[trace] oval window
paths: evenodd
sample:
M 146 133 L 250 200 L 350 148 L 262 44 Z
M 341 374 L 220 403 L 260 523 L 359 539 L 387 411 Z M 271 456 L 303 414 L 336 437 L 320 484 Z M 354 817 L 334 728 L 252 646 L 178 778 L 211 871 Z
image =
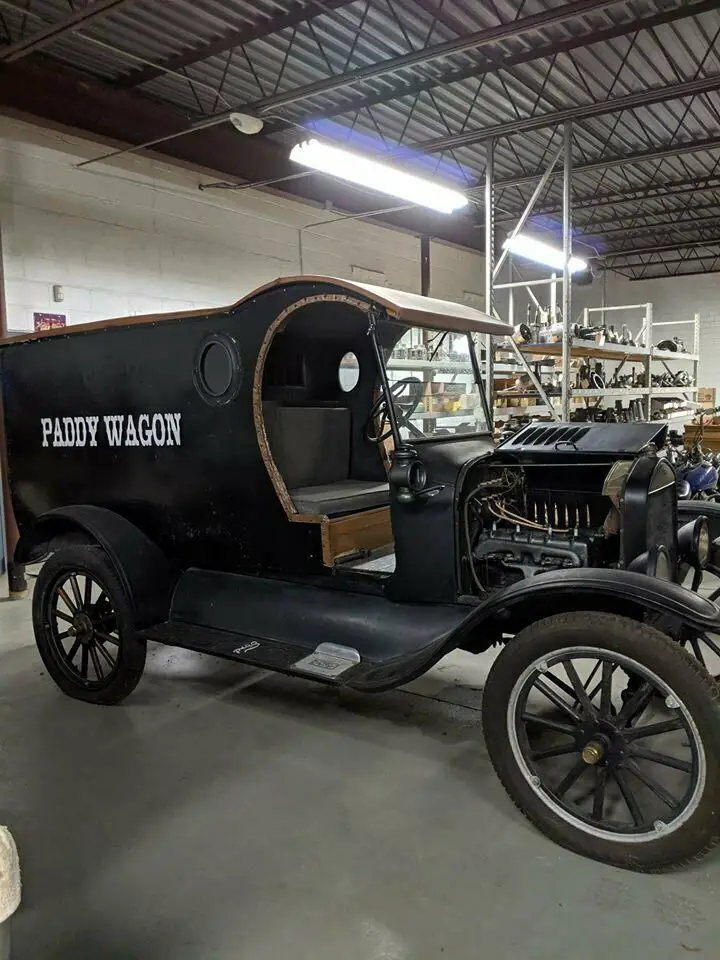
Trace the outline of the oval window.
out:
M 196 387 L 206 401 L 215 404 L 227 403 L 236 396 L 240 385 L 242 373 L 239 351 L 233 338 L 225 334 L 212 334 L 204 338 L 197 351 L 194 372 L 194 379 Z
M 341 358 L 338 374 L 339 385 L 344 392 L 351 392 L 358 384 L 360 375 L 359 362 L 357 357 L 353 352 L 348 352 Z

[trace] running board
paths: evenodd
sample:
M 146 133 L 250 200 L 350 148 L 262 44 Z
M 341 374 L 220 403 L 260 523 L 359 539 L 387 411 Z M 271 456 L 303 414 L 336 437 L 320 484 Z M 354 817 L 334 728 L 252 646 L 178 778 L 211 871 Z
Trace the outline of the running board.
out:
M 192 569 L 182 573 L 175 590 L 169 619 L 140 633 L 144 638 L 250 664 L 255 666 L 333 683 L 346 683 L 366 689 L 383 689 L 401 682 L 446 650 L 461 623 L 469 616 L 471 608 L 454 605 L 397 603 L 381 595 L 342 589 L 334 579 L 326 585 Z
M 256 667 L 285 673 L 305 675 L 326 682 L 346 682 L 351 672 L 358 673 L 361 666 L 361 657 L 356 649 L 332 643 L 321 643 L 312 651 L 301 645 L 269 639 L 257 639 L 242 635 L 193 625 L 169 622 L 157 625 L 141 632 L 142 638 L 248 664 Z

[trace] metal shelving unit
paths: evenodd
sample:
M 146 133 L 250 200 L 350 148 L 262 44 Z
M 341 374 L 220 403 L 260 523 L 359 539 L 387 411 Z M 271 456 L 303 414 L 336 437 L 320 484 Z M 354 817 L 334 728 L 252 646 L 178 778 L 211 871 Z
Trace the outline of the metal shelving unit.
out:
M 638 387 L 640 388 L 631 388 L 577 389 L 573 388 L 571 394 L 571 398 L 593 398 L 597 399 L 605 397 L 622 398 L 624 397 L 631 398 L 648 395 L 649 388 Z
M 436 379 L 444 377 L 453 384 L 463 384 L 462 377 L 474 377 L 475 371 L 470 359 L 460 360 L 439 356 L 432 359 L 426 359 L 421 356 L 391 358 L 387 365 L 389 371 L 396 371 L 402 375 L 415 373 L 428 390 Z M 408 418 L 416 423 L 435 421 L 441 426 L 445 424 L 449 427 L 454 422 L 472 422 L 475 416 L 474 410 L 470 409 L 449 410 L 435 409 L 418 409 Z M 422 351 L 426 348 L 421 344 L 409 349 Z
M 633 336 L 634 346 L 610 343 L 599 344 L 575 339 L 564 352 L 562 343 L 519 344 L 518 351 L 526 357 L 546 357 L 611 361 L 618 364 L 615 373 L 627 362 L 642 364 L 646 386 L 630 387 L 608 387 L 601 389 L 575 389 L 567 382 L 566 389 L 569 402 L 576 399 L 594 400 L 643 398 L 644 411 L 649 420 L 653 414 L 653 398 L 674 397 L 692 403 L 698 391 L 697 381 L 699 357 L 699 316 L 695 315 L 693 319 L 654 323 L 652 303 L 600 308 L 586 308 L 583 313 L 583 326 L 590 327 L 592 314 L 600 313 L 604 322 L 606 313 L 621 311 L 643 311 L 642 325 Z M 661 327 L 676 327 L 692 325 L 692 351 L 659 350 L 652 345 L 654 333 Z M 653 386 L 652 377 L 654 363 L 660 363 L 672 374 L 671 364 L 688 363 L 692 365 L 692 386 Z M 545 413 L 556 416 L 553 405 L 554 396 L 544 391 L 528 395 L 542 398 L 544 402 L 533 408 L 535 415 Z M 672 420 L 692 419 L 694 411 L 671 411 L 665 419 Z M 515 415 L 527 415 L 530 408 L 512 408 Z M 504 351 L 508 347 L 501 345 L 497 350 Z M 560 376 L 565 377 L 567 372 L 564 368 Z
M 388 369 L 393 370 L 400 370 L 421 372 L 456 373 L 470 374 L 474 372 L 470 361 L 435 360 L 431 361 L 420 359 L 393 359 L 388 362 Z
M 654 323 L 652 303 L 585 309 L 583 316 L 584 325 L 589 327 L 592 314 L 599 313 L 604 321 L 607 312 L 642 311 L 642 323 L 634 336 L 635 346 L 610 343 L 598 344 L 577 339 L 571 343 L 568 353 L 570 359 L 601 360 L 618 363 L 615 373 L 626 363 L 641 363 L 648 386 L 575 389 L 568 383 L 567 393 L 570 404 L 573 400 L 601 401 L 605 398 L 615 400 L 642 398 L 645 416 L 652 418 L 654 398 L 672 397 L 691 402 L 698 392 L 697 379 L 699 356 L 699 319 L 697 315 L 692 319 Z M 560 395 L 534 389 L 530 391 L 494 393 L 494 420 L 500 420 L 518 416 L 558 416 L 553 405 L 561 400 Z M 559 343 L 517 344 L 517 352 L 524 362 L 507 363 L 498 358 L 510 350 L 506 342 L 495 346 L 496 359 L 492 367 L 493 380 L 528 371 L 527 361 L 531 358 L 563 358 L 563 345 Z M 417 373 L 426 381 L 436 375 L 470 375 L 474 372 L 469 360 L 436 359 L 431 361 L 417 357 L 390 360 L 389 369 Z M 661 327 L 688 326 L 693 326 L 692 352 L 659 350 L 652 343 L 654 333 Z M 672 373 L 670 363 L 692 363 L 693 386 L 652 386 L 652 371 L 654 363 L 659 363 Z M 412 419 L 467 419 L 468 413 L 422 412 Z M 521 398 L 540 401 L 528 406 L 498 407 L 496 401 Z M 665 419 L 676 421 L 693 418 L 695 411 L 669 411 Z
M 574 341 L 570 348 L 570 358 L 592 358 L 623 361 L 645 361 L 649 355 L 649 350 L 642 348 L 625 346 L 617 344 L 609 344 L 599 345 L 586 341 Z M 519 347 L 521 353 L 531 355 L 563 357 L 562 344 L 556 343 L 540 344 L 524 344 Z
M 684 394 L 695 394 L 699 391 L 697 386 L 693 386 L 689 387 L 652 387 L 652 396 L 674 396 L 681 392 Z
M 670 328 L 692 326 L 692 352 L 659 350 L 654 346 L 651 351 L 651 360 L 662 364 L 668 372 L 673 373 L 668 363 L 691 363 L 692 371 L 691 377 L 693 382 L 692 387 L 654 387 L 650 378 L 650 392 L 648 398 L 648 412 L 652 413 L 652 397 L 657 397 L 679 395 L 689 402 L 694 402 L 691 398 L 697 394 L 698 388 L 699 356 L 699 314 L 695 314 L 692 319 L 657 322 L 652 324 L 652 331 L 665 326 Z M 673 411 L 668 411 L 668 415 L 665 419 L 671 422 L 691 419 L 694 414 L 688 414 L 684 416 L 678 411 L 678 415 L 673 415 Z

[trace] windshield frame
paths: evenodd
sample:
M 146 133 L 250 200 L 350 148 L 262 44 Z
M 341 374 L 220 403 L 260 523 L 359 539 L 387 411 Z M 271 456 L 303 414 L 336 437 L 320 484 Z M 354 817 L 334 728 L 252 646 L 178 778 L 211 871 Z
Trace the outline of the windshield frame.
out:
M 407 332 L 420 328 L 407 321 L 403 321 L 400 325 L 403 330 L 401 337 L 397 338 L 392 346 L 381 346 L 377 341 L 377 329 L 371 320 L 369 333 L 373 336 L 375 357 L 379 368 L 380 384 L 388 409 L 388 419 L 396 447 L 427 443 L 449 442 L 493 435 L 494 422 L 489 404 L 473 334 L 469 332 L 461 332 L 445 327 L 433 328 L 432 333 L 439 338 L 433 349 L 436 353 L 448 336 L 456 337 L 464 337 L 468 347 L 468 360 L 470 369 L 466 374 L 471 373 L 474 384 L 479 393 L 479 399 L 486 426 L 484 430 L 476 430 L 456 434 L 401 437 L 397 417 L 397 412 L 392 400 L 390 368 L 391 356 L 398 343 Z M 442 361 L 437 361 L 437 367 L 442 368 Z M 408 372 L 412 373 L 412 368 L 408 368 Z M 443 416 L 439 412 L 438 419 Z

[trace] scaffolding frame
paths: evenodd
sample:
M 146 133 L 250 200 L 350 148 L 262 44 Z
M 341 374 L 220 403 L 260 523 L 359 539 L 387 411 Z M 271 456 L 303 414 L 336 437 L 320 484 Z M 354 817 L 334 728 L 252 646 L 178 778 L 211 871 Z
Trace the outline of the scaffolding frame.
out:
M 504 245 L 496 261 L 494 158 L 495 140 L 488 140 L 486 147 L 487 162 L 484 189 L 485 213 L 485 294 L 486 312 L 501 320 L 496 304 L 495 291 L 508 289 L 508 322 L 514 323 L 514 289 L 523 288 L 539 308 L 540 305 L 531 287 L 550 284 L 552 303 L 556 303 L 558 281 L 562 284 L 561 311 L 563 328 L 562 353 L 563 367 L 560 415 L 551 400 L 541 381 L 520 349 L 513 336 L 505 337 L 498 349 L 509 350 L 532 384 L 535 391 L 553 420 L 569 420 L 570 406 L 569 364 L 572 321 L 572 289 L 569 263 L 572 255 L 572 121 L 564 124 L 562 145 L 553 154 L 532 195 L 508 235 L 510 240 L 522 231 L 549 181 L 555 176 L 555 168 L 562 157 L 563 167 L 562 247 L 563 251 L 563 273 L 560 281 L 556 273 L 538 280 L 496 283 L 501 269 L 509 255 L 508 247 Z M 492 411 L 494 405 L 494 358 L 492 338 L 485 336 L 485 372 L 488 403 Z

